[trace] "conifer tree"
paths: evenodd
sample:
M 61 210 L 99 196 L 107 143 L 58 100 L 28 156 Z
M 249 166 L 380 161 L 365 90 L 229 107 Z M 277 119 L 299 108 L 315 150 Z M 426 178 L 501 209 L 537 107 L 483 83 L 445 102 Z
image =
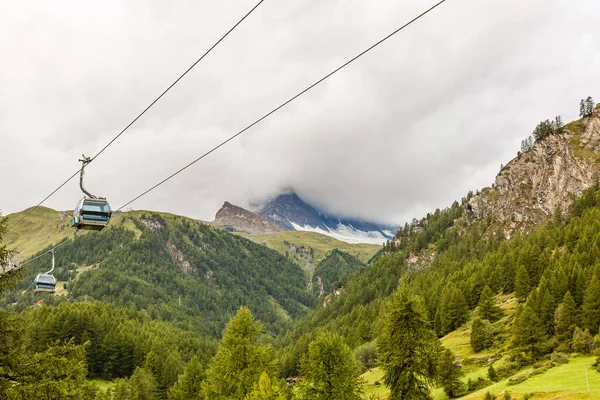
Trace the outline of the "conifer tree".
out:
M 514 283 L 516 295 L 520 301 L 524 301 L 531 290 L 531 286 L 529 281 L 529 277 L 528 273 L 526 269 L 523 265 L 520 265 L 517 270 L 515 278 L 515 283 Z
M 431 399 L 430 392 L 436 378 L 440 344 L 434 332 L 430 329 L 425 310 L 419 298 L 408 293 L 407 288 L 401 288 L 394 295 L 388 309 L 384 327 L 378 340 L 379 352 L 378 361 L 384 372 L 384 382 L 391 390 L 390 399 L 394 400 L 409 399 Z
M 341 336 L 328 333 L 319 335 L 309 346 L 308 355 L 301 361 L 301 374 L 304 378 L 294 390 L 294 398 L 300 400 L 360 400 L 363 390 L 360 376 L 361 372 L 359 364 L 350 348 L 344 342 Z
M 200 398 L 201 392 L 201 385 L 204 378 L 204 371 L 197 357 L 195 355 L 186 365 L 183 374 L 180 375 L 177 382 L 168 392 L 168 400 L 183 400 Z
M 268 373 L 263 371 L 257 383 L 255 383 L 253 390 L 249 394 L 244 400 L 286 400 L 285 396 L 275 382 L 273 382 Z
M 578 327 L 576 327 L 573 334 L 573 338 L 571 348 L 572 346 L 573 351 L 580 353 L 589 354 L 593 351 L 594 345 L 594 340 L 588 329 L 583 330 Z
M 593 113 L 593 109 L 594 111 L 595 104 L 591 96 L 587 96 L 589 97 L 586 100 L 585 109 L 586 107 L 586 116 L 591 116 Z
M 207 377 L 202 386 L 204 394 L 206 400 L 228 399 L 235 400 L 242 400 L 252 391 L 254 383 L 258 381 L 260 375 L 263 371 L 272 372 L 270 364 L 270 349 L 258 343 L 258 338 L 262 330 L 262 325 L 254 320 L 249 308 L 242 307 L 235 316 L 227 325 L 224 331 L 220 346 L 215 356 L 211 361 L 207 373 Z
M 466 374 L 463 370 L 461 366 L 457 365 L 455 356 L 451 350 L 445 349 L 440 356 L 438 367 L 438 384 L 443 388 L 445 393 L 451 398 L 454 398 L 460 395 L 463 390 L 464 385 L 460 378 Z
M 443 299 L 441 310 L 442 333 L 445 334 L 456 329 L 469 320 L 469 312 L 468 305 L 461 291 L 454 287 L 449 287 Z
M 587 115 L 586 108 L 586 104 L 584 100 L 582 99 L 581 99 L 580 104 L 579 115 L 581 119 Z
M 478 309 L 479 315 L 481 319 L 485 319 L 493 322 L 497 320 L 502 317 L 503 313 L 499 306 L 497 304 L 496 299 L 491 289 L 486 285 L 481 294 L 480 299 L 478 305 Z
M 476 317 L 473 321 L 471 327 L 471 333 L 470 338 L 471 346 L 474 352 L 478 352 L 485 349 L 490 348 L 493 344 L 494 338 L 494 334 L 492 326 L 488 320 L 483 320 L 479 317 Z
M 530 353 L 530 354 L 534 363 L 536 361 L 538 356 L 542 354 L 542 345 L 547 339 L 545 331 L 536 314 L 529 305 L 525 304 L 526 305 L 520 305 L 517 311 L 513 328 L 514 336 L 513 344 Z
M 554 318 L 555 324 L 555 331 L 557 339 L 561 342 L 568 343 L 572 338 L 573 332 L 575 329 L 577 320 L 576 315 L 577 312 L 575 302 L 570 292 L 566 292 L 561 303 L 556 310 Z
M 586 290 L 582 307 L 583 311 L 583 326 L 589 330 L 594 335 L 598 333 L 598 329 L 600 325 L 600 281 L 596 275 L 594 274 Z

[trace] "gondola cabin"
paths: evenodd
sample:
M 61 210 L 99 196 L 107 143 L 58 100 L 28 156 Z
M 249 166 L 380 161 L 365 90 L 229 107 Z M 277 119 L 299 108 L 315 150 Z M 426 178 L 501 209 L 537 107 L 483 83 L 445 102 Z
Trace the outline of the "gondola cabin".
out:
M 40 273 L 36 277 L 34 281 L 34 292 L 39 293 L 37 292 L 48 293 L 55 293 L 56 289 L 56 280 L 54 276 L 49 274 Z
M 89 198 L 85 197 L 79 202 L 74 211 L 73 217 L 69 225 L 78 229 L 101 231 L 108 223 L 112 214 L 112 212 L 108 203 L 105 199 L 95 198 Z

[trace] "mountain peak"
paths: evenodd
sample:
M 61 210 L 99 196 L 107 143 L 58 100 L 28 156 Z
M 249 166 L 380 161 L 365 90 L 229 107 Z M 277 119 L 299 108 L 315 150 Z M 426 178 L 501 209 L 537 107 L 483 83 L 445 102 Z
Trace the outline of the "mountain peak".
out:
M 380 244 L 394 235 L 397 227 L 384 225 L 362 220 L 346 219 L 328 215 L 314 206 L 307 203 L 292 189 L 288 188 L 279 195 L 264 204 L 258 213 L 286 230 L 299 230 L 319 232 L 350 243 L 375 243 Z
M 283 230 L 282 228 L 260 215 L 247 210 L 241 207 L 234 205 L 227 201 L 225 201 L 222 207 L 216 214 L 215 219 L 212 223 L 214 225 L 222 228 L 231 232 L 239 232 L 251 234 L 279 232 Z

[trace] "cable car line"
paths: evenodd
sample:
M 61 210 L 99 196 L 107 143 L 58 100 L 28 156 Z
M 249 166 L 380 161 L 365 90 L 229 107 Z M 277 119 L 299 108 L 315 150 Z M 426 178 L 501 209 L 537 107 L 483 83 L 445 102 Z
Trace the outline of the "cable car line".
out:
M 377 42 L 348 61 L 338 67 L 320 79 L 275 108 L 235 134 L 172 174 L 123 205 L 117 209 L 119 211 L 140 198 L 144 196 L 159 186 L 163 184 L 218 149 L 242 134 L 265 119 L 295 100 L 321 83 L 344 68 L 375 48 L 395 35 L 439 6 L 447 0 L 442 0 L 434 5 Z
M 91 157 L 90 162 L 94 161 L 99 156 L 148 111 L 153 106 L 199 63 L 231 33 L 248 17 L 265 1 L 263 0 L 259 0 L 252 9 L 251 9 L 216 42 L 181 75 L 170 85 L 139 114 L 124 128 L 99 151 L 95 156 Z M 80 171 L 78 170 L 59 186 L 18 220 L 14 224 L 7 228 L 7 232 L 16 226 L 41 205 L 76 176 Z

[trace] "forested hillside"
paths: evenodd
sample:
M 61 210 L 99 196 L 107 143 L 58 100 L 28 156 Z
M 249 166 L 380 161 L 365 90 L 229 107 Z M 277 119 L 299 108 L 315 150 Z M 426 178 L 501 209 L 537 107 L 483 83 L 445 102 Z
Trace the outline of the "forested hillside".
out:
M 25 269 L 0 276 L 3 308 L 0 317 L 0 394 L 12 400 L 48 392 L 48 398 L 145 399 L 357 399 L 366 398 L 360 372 L 378 376 L 391 398 L 440 399 L 459 397 L 494 399 L 501 389 L 503 398 L 511 398 L 509 388 L 539 376 L 555 376 L 561 365 L 592 366 L 591 355 L 600 355 L 600 179 L 596 177 L 571 199 L 562 199 L 551 215 L 534 208 L 535 221 L 515 214 L 508 220 L 479 213 L 473 199 L 489 198 L 491 189 L 468 195 L 460 201 L 404 226 L 367 265 L 354 255 L 335 248 L 316 258 L 314 249 L 283 241 L 285 252 L 279 254 L 268 247 L 184 217 L 147 212 L 122 215 L 104 232 L 79 235 L 62 243 L 56 252 L 59 292 L 54 296 L 33 295 L 30 285 L 35 273 L 49 269 L 48 254 L 28 264 Z M 558 119 L 524 151 L 540 152 L 554 142 L 576 146 L 565 153 L 580 154 L 572 132 L 564 131 Z M 510 169 L 537 168 L 531 157 L 517 156 Z M 110 390 L 100 390 L 89 379 L 109 379 Z M 599 119 L 587 114 L 581 122 L 581 133 Z M 9 250 L 0 244 L 0 262 L 7 264 Z M 542 389 L 531 386 L 539 399 L 548 398 Z M 303 271 L 299 263 L 308 260 L 314 268 Z M 568 395 L 582 390 L 558 387 Z M 5 230 L 6 220 L 0 220 L 0 240 Z M 541 161 L 568 168 L 546 157 Z M 534 395 L 520 388 L 524 399 Z M 499 199 L 493 199 L 506 210 L 508 206 Z M 530 193 L 523 187 L 518 196 Z
M 275 334 L 291 324 L 292 319 L 303 314 L 315 304 L 316 297 L 307 291 L 305 277 L 300 268 L 274 251 L 245 239 L 183 217 L 148 213 L 124 219 L 133 229 L 123 226 L 109 228 L 100 233 L 80 235 L 56 250 L 56 274 L 60 286 L 67 286 L 63 296 L 47 297 L 33 294 L 29 288 L 36 273 L 49 270 L 50 259 L 48 255 L 32 262 L 25 270 L 24 278 L 15 290 L 3 298 L 5 303 L 16 303 L 16 309 L 22 309 L 43 298 L 47 304 L 72 299 L 93 299 L 147 311 L 152 318 L 175 322 L 178 326 L 217 337 L 227 321 L 241 305 L 246 305 L 264 322 L 269 330 Z

